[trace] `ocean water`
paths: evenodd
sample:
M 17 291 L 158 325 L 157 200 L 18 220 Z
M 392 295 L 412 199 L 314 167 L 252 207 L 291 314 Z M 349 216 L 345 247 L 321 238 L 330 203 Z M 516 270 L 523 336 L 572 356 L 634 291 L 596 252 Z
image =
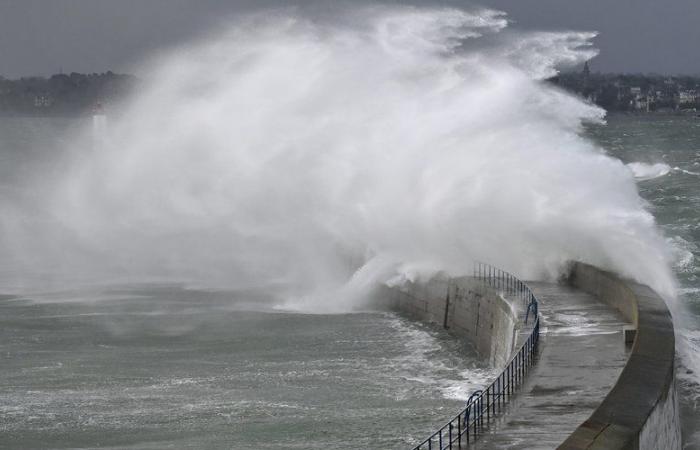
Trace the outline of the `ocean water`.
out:
M 240 293 L 195 291 L 174 285 L 102 288 L 22 297 L 3 297 L 0 303 L 0 416 L 0 448 L 369 448 L 406 447 L 427 435 L 439 423 L 459 409 L 465 398 L 493 375 L 491 370 L 477 363 L 470 349 L 441 333 L 388 314 L 369 313 L 326 315 L 299 314 L 260 309 L 260 305 L 236 300 Z
M 700 396 L 697 383 L 698 374 L 693 371 L 700 359 L 700 117 L 693 115 L 620 115 L 609 116 L 605 126 L 592 126 L 587 129 L 587 134 L 596 141 L 610 154 L 621 159 L 637 177 L 639 192 L 645 200 L 675 253 L 674 271 L 678 281 L 678 300 L 670 305 L 673 310 L 676 327 L 676 340 L 680 341 L 682 361 L 677 370 L 680 382 L 684 439 L 687 443 L 687 448 L 700 448 Z
M 389 314 L 303 314 L 275 309 L 273 303 L 245 292 L 199 289 L 173 283 L 128 285 L 123 283 L 84 284 L 84 280 L 69 289 L 40 272 L 30 276 L 37 284 L 15 284 L 17 267 L 2 265 L 5 296 L 0 297 L 0 447 L 207 448 L 329 448 L 407 446 L 421 438 L 461 406 L 468 393 L 488 380 L 493 372 L 477 362 L 469 348 L 441 333 Z M 700 329 L 700 120 L 690 116 L 636 116 L 612 115 L 605 126 L 589 126 L 585 133 L 612 155 L 623 160 L 638 177 L 639 190 L 677 254 L 675 270 L 679 283 L 679 302 L 685 313 L 677 318 L 685 338 L 698 340 Z M 0 121 L 0 187 L 4 206 L 25 202 L 35 194 L 21 181 L 35 171 L 61 171 L 57 159 L 73 129 L 82 125 L 80 120 L 5 118 Z M 689 449 L 698 444 L 698 396 L 693 374 L 682 364 L 679 370 L 685 437 Z
M 366 313 L 325 315 L 285 311 L 260 293 L 205 289 L 169 282 L 126 284 L 124 280 L 54 279 L 49 272 L 2 262 L 0 269 L 0 448 L 375 448 L 415 443 L 459 409 L 471 392 L 491 380 L 493 370 L 477 360 L 471 348 L 441 332 L 386 313 Z M 27 224 L 49 220 L 41 210 L 28 208 L 36 194 L 26 178 L 63 171 L 58 161 L 71 150 L 69 137 L 85 120 L 26 118 L 1 118 L 0 123 L 0 205 L 7 210 L 22 204 L 27 213 L 22 219 Z M 19 270 L 28 276 L 17 282 Z
M 476 260 L 487 261 L 526 279 L 554 279 L 570 259 L 581 259 L 647 283 L 668 298 L 676 319 L 686 436 L 694 440 L 699 362 L 697 309 L 697 120 L 690 116 L 616 116 L 599 126 L 605 112 L 542 81 L 561 68 L 581 64 L 595 55 L 591 32 L 546 32 L 515 30 L 503 12 L 476 8 L 413 8 L 390 5 L 347 8 L 334 14 L 309 14 L 297 9 L 241 16 L 212 28 L 209 33 L 143 61 L 138 67 L 148 80 L 96 127 L 90 120 L 4 118 L 0 120 L 0 282 L 4 323 L 2 349 L 3 438 L 26 446 L 113 447 L 379 447 L 423 436 L 457 409 L 485 375 L 467 349 L 437 333 L 386 315 L 358 313 L 371 286 L 443 273 L 461 275 Z

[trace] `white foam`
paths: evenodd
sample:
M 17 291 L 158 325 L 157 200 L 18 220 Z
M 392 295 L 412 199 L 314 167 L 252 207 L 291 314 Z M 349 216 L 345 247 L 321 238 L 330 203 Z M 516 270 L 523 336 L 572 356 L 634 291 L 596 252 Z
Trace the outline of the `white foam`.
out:
M 671 172 L 671 168 L 668 164 L 662 163 L 649 164 L 638 162 L 627 163 L 627 166 L 633 174 L 635 178 L 641 181 L 655 179 L 664 176 Z
M 674 170 L 688 175 L 699 176 L 700 176 L 700 173 L 686 170 L 678 167 L 674 167 Z M 694 165 L 696 165 L 695 163 Z
M 439 270 L 458 275 L 470 270 L 473 259 L 488 261 L 528 279 L 557 274 L 568 260 L 582 260 L 652 284 L 664 295 L 675 291 L 665 244 L 639 197 L 628 168 L 580 136 L 583 122 L 601 122 L 604 111 L 540 81 L 564 67 L 577 65 L 595 55 L 589 32 L 502 32 L 509 24 L 504 14 L 494 10 L 391 6 L 353 8 L 336 15 L 309 17 L 291 10 L 240 17 L 199 40 L 152 58 L 140 70 L 148 81 L 126 105 L 123 116 L 111 118 L 102 147 L 93 150 L 90 137 L 70 143 L 72 150 L 54 178 L 42 172 L 26 179 L 35 194 L 28 205 L 2 205 L 2 259 L 20 269 L 15 276 L 39 270 L 59 277 L 76 273 L 98 279 L 116 274 L 136 280 L 143 277 L 197 281 L 203 285 L 270 290 L 285 298 L 311 299 L 301 306 L 314 311 L 354 281 L 355 297 L 363 298 L 369 284 Z M 381 271 L 352 281 L 365 267 Z M 42 220 L 26 220 L 28 214 L 42 210 Z
M 543 312 L 544 317 L 543 324 L 546 325 L 541 328 L 541 333 L 548 335 L 557 335 L 582 336 L 604 334 L 615 334 L 620 332 L 619 329 L 613 329 L 609 326 L 604 326 L 598 323 L 598 321 L 585 315 L 579 314 L 571 314 L 563 312 L 546 314 L 548 313 Z
M 695 257 L 694 252 L 698 251 L 698 246 L 694 243 L 688 241 L 680 236 L 675 236 L 667 238 L 674 255 L 674 265 L 677 271 L 682 272 L 695 271 Z
M 700 293 L 700 288 L 694 287 L 692 288 L 679 288 L 678 290 L 679 294 L 684 295 L 691 294 Z
M 401 378 L 421 384 L 440 393 L 444 398 L 452 400 L 466 401 L 475 390 L 482 388 L 493 380 L 497 374 L 497 370 L 485 367 L 471 367 L 467 369 L 461 368 L 452 361 L 448 361 L 440 357 L 439 352 L 443 350 L 441 344 L 433 333 L 400 319 L 396 318 L 391 321 L 390 326 L 398 331 L 402 337 L 401 341 L 408 350 L 407 355 L 397 361 L 392 362 L 392 366 L 398 371 Z

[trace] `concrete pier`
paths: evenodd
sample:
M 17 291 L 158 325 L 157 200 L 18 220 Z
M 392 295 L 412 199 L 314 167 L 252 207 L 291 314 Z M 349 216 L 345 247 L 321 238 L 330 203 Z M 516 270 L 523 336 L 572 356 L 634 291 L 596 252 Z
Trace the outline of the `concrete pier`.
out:
M 508 406 L 508 412 L 495 422 L 491 423 L 486 432 L 471 448 L 484 449 L 552 449 L 557 447 L 587 419 L 601 403 L 618 379 L 627 360 L 630 350 L 623 337 L 623 326 L 628 325 L 618 311 L 589 294 L 568 286 L 536 282 L 528 283 L 539 301 L 542 326 L 538 361 L 531 370 L 517 396 Z
M 629 450 L 681 449 L 681 433 L 674 372 L 675 356 L 674 331 L 670 313 L 664 302 L 651 288 L 587 264 L 571 262 L 565 285 L 534 282 L 524 289 L 526 300 L 536 297 L 539 301 L 539 349 L 531 354 L 536 363 L 527 370 L 517 369 L 518 388 L 513 396 L 508 395 L 507 407 L 494 417 L 486 417 L 488 427 L 483 426 L 483 415 L 474 416 L 474 433 L 470 440 L 473 448 L 494 449 Z M 476 346 L 477 352 L 497 367 L 513 358 L 516 365 L 523 359 L 521 354 L 513 355 L 523 330 L 519 328 L 517 300 L 509 297 L 523 292 L 523 288 L 512 290 L 513 276 L 491 266 L 479 264 L 476 278 L 467 277 L 443 279 L 385 289 L 384 304 L 417 320 L 435 323 L 467 339 Z M 466 418 L 476 405 L 488 405 L 489 386 L 465 411 L 441 428 L 424 443 L 430 449 L 434 437 L 455 449 L 451 436 L 455 424 L 469 423 Z M 482 282 L 482 289 L 475 285 L 475 281 Z

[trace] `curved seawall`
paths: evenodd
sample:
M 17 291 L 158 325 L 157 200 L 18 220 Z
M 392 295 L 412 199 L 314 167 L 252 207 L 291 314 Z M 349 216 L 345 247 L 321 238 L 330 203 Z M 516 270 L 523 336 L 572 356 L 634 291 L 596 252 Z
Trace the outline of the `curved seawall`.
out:
M 681 449 L 681 436 L 678 401 L 676 391 L 674 370 L 675 358 L 675 343 L 672 319 L 664 301 L 649 287 L 627 280 L 622 280 L 616 275 L 582 263 L 575 263 L 572 267 L 569 279 L 571 285 L 589 293 L 619 310 L 622 315 L 636 327 L 636 335 L 629 359 L 615 385 L 591 416 L 572 433 L 559 448 L 565 450 L 592 449 L 638 449 Z
M 570 286 L 534 282 L 534 291 L 541 295 L 545 326 L 544 345 L 539 351 L 533 371 L 534 378 L 525 382 L 520 399 L 502 421 L 479 439 L 481 448 L 504 448 L 499 444 L 509 443 L 518 448 L 558 448 L 566 450 L 595 449 L 627 450 L 632 449 L 681 449 L 681 437 L 678 402 L 674 378 L 675 344 L 671 315 L 662 299 L 650 288 L 586 264 L 573 263 L 567 280 Z M 527 334 L 522 328 L 522 308 L 499 290 L 472 277 L 452 279 L 436 278 L 424 283 L 411 283 L 382 290 L 380 297 L 388 308 L 420 321 L 437 324 L 473 343 L 478 353 L 496 367 L 505 365 L 521 337 Z M 593 334 L 577 335 L 574 330 L 567 330 L 574 324 L 595 325 Z M 625 350 L 624 336 L 629 336 L 631 328 L 633 344 Z
M 506 365 L 515 348 L 521 321 L 516 310 L 516 306 L 504 298 L 494 289 L 470 277 L 448 278 L 436 277 L 425 283 L 408 283 L 403 286 L 383 289 L 379 296 L 381 303 L 390 310 L 398 312 L 418 321 L 436 324 L 459 336 L 464 337 L 471 343 L 479 356 L 487 360 L 493 367 L 502 367 Z

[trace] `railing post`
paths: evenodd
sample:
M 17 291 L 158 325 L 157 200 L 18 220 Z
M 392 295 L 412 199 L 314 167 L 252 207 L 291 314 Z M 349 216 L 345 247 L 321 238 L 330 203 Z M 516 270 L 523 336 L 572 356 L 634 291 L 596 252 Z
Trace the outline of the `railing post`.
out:
M 512 363 L 508 365 L 507 370 L 506 376 L 507 380 L 507 387 L 508 395 L 510 396 L 512 392 L 511 391 L 511 371 Z
M 480 415 L 479 420 L 480 430 L 482 430 L 484 425 L 484 403 L 483 405 L 484 397 L 482 396 L 481 395 L 479 399 L 480 409 Z
M 448 441 L 449 449 L 452 449 L 452 431 L 453 427 L 452 422 L 450 422 L 448 428 Z
M 489 405 L 490 393 L 490 385 L 486 390 L 486 404 L 487 418 L 487 422 L 490 422 L 490 409 Z
M 458 427 L 458 435 L 457 439 L 459 448 L 461 450 L 462 444 L 461 437 L 462 439 L 462 419 L 461 412 L 459 416 L 458 414 L 458 422 L 457 420 Z
M 513 393 L 513 363 L 511 360 L 511 362 L 508 366 L 508 372 L 506 375 L 508 386 L 508 392 L 509 400 Z
M 465 422 L 466 430 L 467 442 L 471 441 L 470 440 L 470 427 L 469 420 L 471 405 L 466 409 L 465 416 Z
M 508 381 L 509 389 L 509 394 L 512 398 L 513 391 L 514 391 L 513 387 L 514 377 L 514 368 L 512 362 L 509 366 L 509 383 Z
M 497 379 L 498 383 L 499 397 L 499 413 L 501 410 L 501 408 L 503 404 L 503 373 L 501 373 Z
M 526 374 L 529 370 L 530 366 L 530 352 L 529 337 L 528 340 L 526 342 L 524 347 L 526 352 L 525 359 L 527 365 L 526 370 Z
M 479 410 L 479 414 L 476 418 L 476 422 L 478 426 L 479 433 L 481 433 L 481 430 L 484 426 L 484 397 L 482 394 L 477 402 L 477 403 Z
M 496 395 L 494 398 L 494 392 L 492 392 L 492 414 L 495 418 L 496 414 L 496 402 L 498 398 Z M 492 386 L 495 391 L 496 387 L 495 383 L 492 383 L 491 387 Z
M 517 357 L 518 359 L 518 371 L 517 369 L 518 385 L 519 385 L 522 379 L 522 365 L 523 367 L 522 360 L 522 352 L 519 352 Z

